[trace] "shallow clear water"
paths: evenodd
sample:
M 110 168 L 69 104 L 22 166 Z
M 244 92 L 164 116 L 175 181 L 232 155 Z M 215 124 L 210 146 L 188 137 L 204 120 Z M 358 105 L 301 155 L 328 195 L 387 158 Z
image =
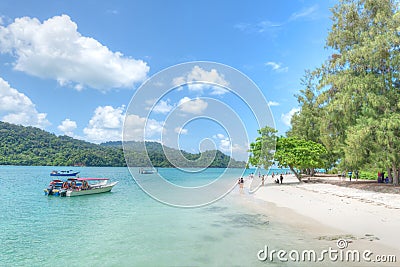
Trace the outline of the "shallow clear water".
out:
M 274 221 L 268 214 L 248 207 L 251 196 L 240 194 L 236 189 L 223 199 L 205 207 L 192 209 L 174 208 L 155 201 L 144 193 L 136 184 L 126 168 L 73 168 L 82 172 L 80 177 L 107 177 L 120 182 L 110 193 L 69 198 L 51 197 L 44 196 L 43 190 L 51 179 L 49 174 L 55 167 L 30 167 L 0 166 L 0 231 L 0 266 L 52 266 L 60 264 L 70 266 L 261 266 L 268 264 L 257 260 L 257 252 L 266 245 L 278 247 L 292 246 L 305 247 L 315 240 Z M 212 178 L 211 173 L 221 171 L 213 168 L 205 174 L 196 178 L 208 183 Z M 183 179 L 172 169 L 162 169 L 158 171 L 168 174 L 171 179 Z M 285 263 L 269 262 L 268 265 L 285 266 Z M 194 184 L 188 180 L 182 183 Z

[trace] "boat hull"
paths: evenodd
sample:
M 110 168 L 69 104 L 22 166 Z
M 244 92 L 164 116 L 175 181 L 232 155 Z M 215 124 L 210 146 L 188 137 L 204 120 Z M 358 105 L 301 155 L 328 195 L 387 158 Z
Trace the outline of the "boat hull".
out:
M 88 190 L 68 190 L 65 192 L 65 196 L 68 197 L 78 196 L 95 194 L 102 193 L 110 192 L 112 189 L 118 182 L 114 182 L 106 185 L 102 185 Z

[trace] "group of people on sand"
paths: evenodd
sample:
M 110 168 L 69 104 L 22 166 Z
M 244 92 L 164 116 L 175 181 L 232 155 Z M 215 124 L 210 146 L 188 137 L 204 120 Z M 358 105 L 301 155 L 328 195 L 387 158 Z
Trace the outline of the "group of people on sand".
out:
M 283 176 L 282 172 L 276 179 L 274 179 L 275 177 L 275 173 L 273 172 L 271 176 L 274 181 L 274 182 L 279 184 L 280 182 L 282 185 L 283 181 Z M 261 175 L 261 173 L 259 173 L 259 177 L 261 180 L 261 185 L 263 186 L 265 185 L 265 181 L 268 175 L 264 174 L 266 175 Z M 253 178 L 253 174 L 250 174 L 250 178 Z
M 354 171 L 354 174 L 352 170 L 348 171 L 347 175 L 348 175 L 350 181 L 352 181 L 352 178 L 355 178 L 356 182 L 357 180 L 358 182 L 359 174 L 358 170 Z M 342 174 L 339 173 L 340 180 L 346 180 L 346 171 L 343 171 Z
M 278 175 L 277 173 L 276 175 L 276 179 L 273 178 L 275 178 L 275 174 L 273 171 L 272 176 L 273 181 L 278 184 L 283 184 L 283 180 L 284 178 L 282 173 Z M 244 185 L 244 178 L 242 177 L 241 176 L 238 180 L 238 184 L 240 188 L 240 191 L 243 191 Z M 259 177 L 261 180 L 261 186 L 264 186 L 265 184 L 266 178 L 267 180 L 267 175 L 261 175 L 261 173 L 259 173 Z M 254 174 L 252 172 L 248 177 L 250 180 L 254 178 Z
M 282 173 L 278 176 L 280 177 L 277 177 L 274 181 L 274 182 L 280 184 L 278 183 L 282 184 L 283 182 L 283 174 Z M 272 177 L 274 180 L 275 175 L 276 174 L 272 173 Z

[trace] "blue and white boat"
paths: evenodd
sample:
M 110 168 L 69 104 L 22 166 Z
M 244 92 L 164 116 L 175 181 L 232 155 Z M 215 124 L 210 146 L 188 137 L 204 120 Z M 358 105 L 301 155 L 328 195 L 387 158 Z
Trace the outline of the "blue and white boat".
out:
M 60 171 L 54 170 L 50 173 L 50 176 L 54 176 L 69 177 L 75 177 L 78 173 L 79 175 L 79 172 L 75 172 L 72 170 L 64 170 Z

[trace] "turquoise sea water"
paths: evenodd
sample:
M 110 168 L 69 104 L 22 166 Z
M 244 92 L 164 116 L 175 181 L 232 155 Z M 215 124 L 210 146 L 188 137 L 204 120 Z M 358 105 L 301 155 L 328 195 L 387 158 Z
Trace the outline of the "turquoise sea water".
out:
M 289 242 L 291 246 L 305 247 L 316 240 L 277 222 L 268 214 L 268 210 L 260 212 L 263 207 L 253 209 L 247 204 L 252 201 L 250 196 L 235 190 L 221 200 L 201 208 L 174 208 L 158 202 L 148 196 L 136 185 L 127 168 L 73 168 L 82 172 L 80 177 L 107 177 L 120 183 L 109 193 L 69 198 L 51 197 L 44 196 L 43 190 L 51 179 L 49 174 L 55 167 L 30 167 L 0 166 L 0 231 L 0 266 L 53 266 L 57 265 L 74 266 L 266 266 L 291 266 L 281 262 L 259 262 L 256 253 L 266 245 L 284 248 Z M 212 174 L 222 171 L 218 169 L 210 169 L 194 178 L 178 176 L 175 169 L 160 169 L 159 172 L 170 178 L 174 182 L 185 184 L 197 184 L 199 180 L 206 183 L 215 178 Z

